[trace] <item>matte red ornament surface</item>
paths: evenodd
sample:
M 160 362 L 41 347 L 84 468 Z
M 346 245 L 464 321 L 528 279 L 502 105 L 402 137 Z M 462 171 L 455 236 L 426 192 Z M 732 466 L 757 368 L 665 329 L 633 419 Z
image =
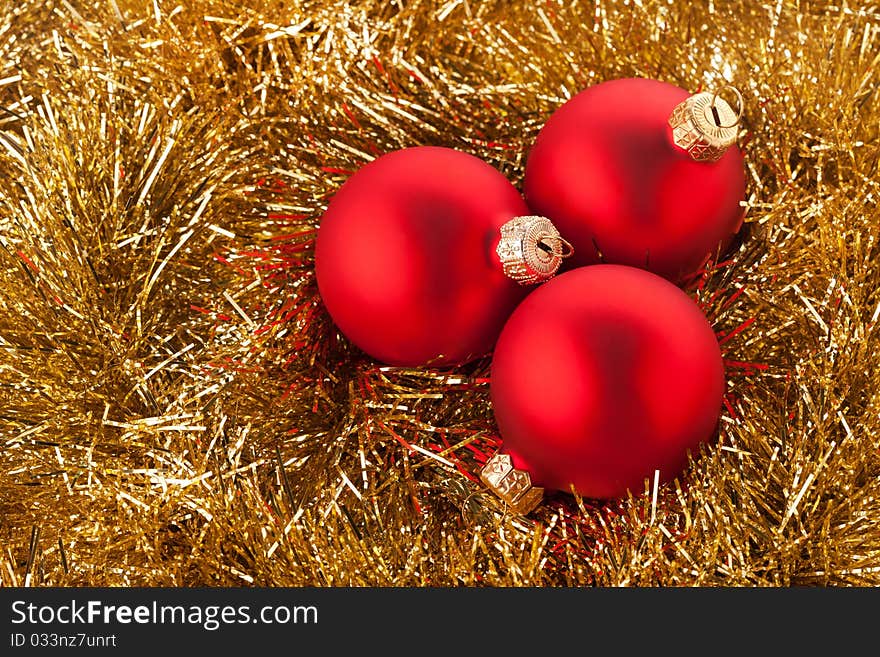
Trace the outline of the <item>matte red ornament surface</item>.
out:
M 384 363 L 401 366 L 452 365 L 463 363 L 490 351 L 506 319 L 528 290 L 506 276 L 495 252 L 502 223 L 529 212 L 520 194 L 500 172 L 476 157 L 452 149 L 436 147 L 415 147 L 386 154 L 355 172 L 332 199 L 320 223 L 316 244 L 316 278 L 324 304 L 341 332 L 365 352 Z
M 698 162 L 674 144 L 668 120 L 674 108 L 692 94 L 664 81 L 631 78 L 605 82 L 584 90 L 560 107 L 542 127 L 526 164 L 524 194 L 532 211 L 549 218 L 576 250 L 569 267 L 606 262 L 641 267 L 677 282 L 700 268 L 711 254 L 726 246 L 742 224 L 745 185 L 743 157 L 735 144 L 716 162 Z
M 601 265 L 571 270 L 542 285 L 520 304 L 503 329 L 494 352 L 491 375 L 491 392 L 495 415 L 505 451 L 511 452 L 516 466 L 529 471 L 535 484 L 566 491 L 573 485 L 584 497 L 609 498 L 623 496 L 628 488 L 638 494 L 658 468 L 664 481 L 678 475 L 687 461 L 687 452 L 715 435 L 725 384 L 723 363 L 716 336 L 698 306 L 686 294 L 664 279 L 640 269 L 615 265 Z

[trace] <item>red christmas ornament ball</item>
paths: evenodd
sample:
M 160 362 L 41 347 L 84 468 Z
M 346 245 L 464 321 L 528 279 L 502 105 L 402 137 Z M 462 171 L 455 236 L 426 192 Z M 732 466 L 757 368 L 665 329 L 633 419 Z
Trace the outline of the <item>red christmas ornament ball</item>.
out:
M 522 302 L 505 325 L 495 348 L 491 372 L 491 397 L 504 448 L 513 457 L 515 466 L 529 472 L 534 484 L 567 492 L 572 484 L 583 497 L 611 498 L 642 491 L 643 481 L 659 469 L 662 481 L 675 477 L 687 462 L 687 453 L 716 432 L 725 384 L 723 363 L 716 336 L 698 306 L 673 284 L 644 270 L 616 265 L 600 265 L 567 271 L 537 289 Z
M 336 193 L 321 220 L 316 241 L 316 276 L 322 300 L 340 331 L 367 354 L 387 364 L 401 366 L 456 365 L 486 354 L 492 347 L 504 322 L 528 290 L 506 276 L 495 252 L 502 224 L 515 217 L 529 214 L 521 195 L 500 172 L 476 157 L 452 149 L 437 147 L 414 147 L 386 154 L 356 171 Z
M 698 161 L 675 143 L 669 121 L 674 109 L 692 94 L 674 85 L 648 79 L 621 79 L 602 83 L 584 90 L 560 107 L 543 126 L 529 155 L 525 171 L 524 194 L 532 212 L 548 217 L 574 247 L 574 255 L 567 264 L 572 267 L 603 262 L 641 267 L 677 282 L 700 268 L 711 255 L 728 244 L 742 223 L 745 182 L 743 158 L 737 146 L 732 144 L 716 162 Z

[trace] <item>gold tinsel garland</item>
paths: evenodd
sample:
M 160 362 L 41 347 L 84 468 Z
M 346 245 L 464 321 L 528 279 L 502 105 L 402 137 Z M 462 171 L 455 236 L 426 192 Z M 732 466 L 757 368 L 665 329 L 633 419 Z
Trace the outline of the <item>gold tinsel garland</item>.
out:
M 24 0 L 4 4 L 0 27 L 0 583 L 47 585 L 872 585 L 880 582 L 880 327 L 880 211 L 879 9 L 848 2 L 562 2 L 376 0 L 277 2 L 214 0 Z M 447 145 L 479 155 L 519 184 L 528 147 L 549 113 L 584 86 L 628 75 L 658 78 L 695 90 L 728 80 L 746 96 L 747 222 L 738 247 L 691 290 L 719 333 L 728 367 L 728 393 L 718 441 L 705 447 L 679 482 L 607 505 L 556 494 L 528 518 L 511 515 L 475 481 L 479 466 L 498 444 L 488 399 L 486 360 L 455 371 L 408 371 L 379 367 L 337 336 L 316 295 L 311 239 L 327 201 L 349 173 L 382 152 L 418 144 Z

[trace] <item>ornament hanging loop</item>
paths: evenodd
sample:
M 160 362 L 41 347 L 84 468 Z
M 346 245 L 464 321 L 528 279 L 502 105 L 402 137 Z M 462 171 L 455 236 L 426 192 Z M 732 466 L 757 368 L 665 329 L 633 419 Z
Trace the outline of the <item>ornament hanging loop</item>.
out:
M 555 235 L 548 233 L 538 235 L 537 246 L 544 251 L 563 259 L 570 257 L 574 254 L 574 249 L 570 242 L 566 240 L 559 235 Z
M 739 125 L 743 116 L 744 106 L 744 100 L 740 91 L 733 85 L 728 84 L 721 87 L 713 93 L 712 97 L 711 106 L 716 124 L 720 128 L 733 128 Z M 719 123 L 721 119 L 716 106 L 716 102 L 722 92 L 731 90 L 737 99 L 737 110 L 733 122 L 728 125 Z

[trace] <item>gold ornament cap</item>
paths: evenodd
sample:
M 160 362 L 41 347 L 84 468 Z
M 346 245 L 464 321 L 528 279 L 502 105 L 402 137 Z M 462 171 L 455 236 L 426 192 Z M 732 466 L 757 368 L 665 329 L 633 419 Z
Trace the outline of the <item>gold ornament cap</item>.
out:
M 517 216 L 500 227 L 501 238 L 496 248 L 505 275 L 524 286 L 543 282 L 555 275 L 561 265 L 563 259 L 572 255 L 573 251 L 571 244 L 562 238 L 559 232 L 549 219 L 539 216 Z
M 676 145 L 687 152 L 695 160 L 701 162 L 716 162 L 736 141 L 743 110 L 743 97 L 735 87 L 727 86 L 715 93 L 703 92 L 693 95 L 675 107 L 668 121 L 672 129 L 673 139 Z M 737 112 L 719 94 L 726 90 L 731 90 L 739 102 Z
M 542 501 L 544 489 L 540 487 L 533 487 L 527 471 L 515 469 L 511 456 L 507 454 L 496 453 L 485 465 L 480 472 L 481 481 L 516 512 L 525 515 L 534 509 Z

